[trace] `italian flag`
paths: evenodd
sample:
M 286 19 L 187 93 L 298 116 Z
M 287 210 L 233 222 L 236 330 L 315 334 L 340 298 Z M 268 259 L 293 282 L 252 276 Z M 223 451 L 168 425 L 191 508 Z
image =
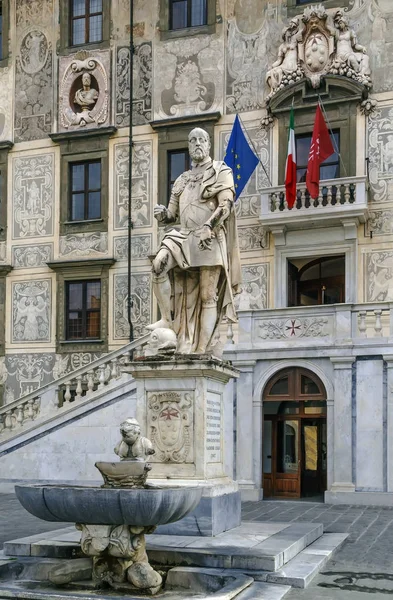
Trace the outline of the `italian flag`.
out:
M 285 185 L 287 206 L 293 208 L 296 198 L 296 147 L 295 143 L 294 120 L 294 111 L 292 106 L 290 114 L 290 121 L 288 143 L 288 148 L 286 166 Z

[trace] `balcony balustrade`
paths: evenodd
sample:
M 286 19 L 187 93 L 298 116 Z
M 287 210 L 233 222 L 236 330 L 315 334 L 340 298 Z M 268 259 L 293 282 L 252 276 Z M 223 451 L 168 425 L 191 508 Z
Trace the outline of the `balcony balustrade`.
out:
M 393 302 L 364 304 L 343 304 L 284 308 L 247 311 L 238 311 L 239 322 L 237 347 L 251 347 L 255 349 L 291 348 L 295 349 L 306 348 L 353 346 L 366 347 L 390 345 L 393 339 Z
M 288 207 L 285 196 L 285 186 L 267 188 L 263 190 L 261 201 L 261 220 L 266 229 L 273 229 L 277 226 L 285 225 L 289 228 L 299 228 L 306 224 L 309 226 L 316 223 L 330 225 L 339 223 L 344 219 L 355 218 L 363 223 L 367 217 L 367 182 L 365 177 L 349 177 L 337 179 L 320 181 L 320 192 L 317 199 L 312 199 L 307 191 L 305 182 L 297 185 L 297 199 L 292 209 Z

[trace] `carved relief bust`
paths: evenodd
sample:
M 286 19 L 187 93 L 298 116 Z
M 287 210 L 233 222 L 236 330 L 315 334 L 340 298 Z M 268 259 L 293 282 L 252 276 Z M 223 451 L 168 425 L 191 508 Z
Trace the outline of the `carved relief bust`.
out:
M 109 68 L 109 56 L 106 51 L 93 54 L 85 51 L 81 51 L 70 57 L 61 57 L 61 73 L 60 102 L 59 107 L 60 113 L 59 117 L 60 126 L 63 131 L 77 129 L 84 127 L 90 128 L 108 124 L 109 114 L 108 76 L 107 72 Z

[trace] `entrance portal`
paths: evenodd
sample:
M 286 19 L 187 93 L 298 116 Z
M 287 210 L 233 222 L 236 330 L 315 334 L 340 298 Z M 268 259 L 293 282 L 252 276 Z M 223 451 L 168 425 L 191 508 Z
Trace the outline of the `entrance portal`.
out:
M 326 393 L 322 383 L 316 375 L 307 370 L 299 368 L 281 370 L 269 381 L 265 389 L 263 401 L 263 480 L 264 496 L 289 497 L 287 498 L 313 496 L 323 493 L 326 489 L 327 469 Z

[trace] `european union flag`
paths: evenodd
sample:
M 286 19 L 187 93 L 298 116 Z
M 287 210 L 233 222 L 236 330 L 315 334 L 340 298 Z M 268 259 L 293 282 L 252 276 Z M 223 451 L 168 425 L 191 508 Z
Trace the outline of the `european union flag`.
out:
M 241 125 L 238 114 L 236 116 L 224 159 L 224 162 L 232 169 L 234 178 L 236 196 L 236 200 L 240 195 L 259 162 L 259 159 L 251 148 L 246 138 Z

